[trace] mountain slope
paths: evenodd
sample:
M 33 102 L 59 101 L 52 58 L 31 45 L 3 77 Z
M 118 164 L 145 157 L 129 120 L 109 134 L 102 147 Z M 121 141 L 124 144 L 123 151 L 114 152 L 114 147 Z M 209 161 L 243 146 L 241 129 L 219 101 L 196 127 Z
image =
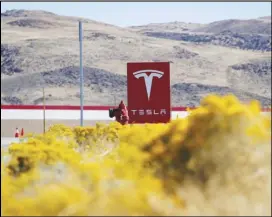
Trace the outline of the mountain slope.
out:
M 246 20 L 234 20 L 236 19 L 219 21 L 208 24 L 206 25 L 188 24 L 186 28 L 186 24 L 178 22 L 174 23 L 156 24 L 158 25 L 151 24 L 143 26 L 133 27 L 128 28 L 141 34 L 153 37 L 169 39 L 197 43 L 204 43 L 237 48 L 241 49 L 245 49 L 267 51 L 271 51 L 271 17 L 264 17 L 256 19 Z M 167 28 L 170 26 L 172 28 Z
M 271 78 L 271 64 L 263 68 L 261 62 L 271 57 L 271 52 L 265 52 L 237 49 L 221 46 L 217 44 L 208 43 L 188 42 L 151 37 L 144 35 L 135 28 L 123 28 L 86 19 L 83 19 L 84 38 L 83 57 L 83 62 L 85 69 L 85 103 L 90 104 L 112 104 L 122 99 L 126 99 L 126 85 L 125 81 L 126 69 L 126 63 L 132 61 L 171 61 L 171 81 L 173 97 L 173 106 L 199 105 L 199 96 L 203 96 L 215 91 L 221 94 L 233 92 L 246 102 L 250 98 L 259 98 L 264 105 L 271 104 L 271 86 L 263 80 Z M 79 69 L 78 18 L 62 16 L 43 11 L 12 10 L 1 14 L 1 103 L 39 103 L 42 96 L 42 87 L 45 87 L 48 104 L 78 104 L 79 81 L 78 77 Z M 172 29 L 173 33 L 181 28 L 191 34 L 198 28 L 202 28 L 206 26 L 195 24 L 177 24 L 173 22 L 167 28 L 167 24 L 153 24 L 162 30 L 165 28 Z M 251 67 L 254 72 L 248 73 L 247 68 L 243 68 L 243 75 L 246 79 L 240 82 L 244 84 L 236 88 L 233 74 L 237 67 L 252 62 L 255 67 Z M 257 73 L 260 68 L 268 73 L 260 73 L 261 78 L 257 85 L 249 82 L 255 72 Z M 183 88 L 177 89 L 177 85 L 185 85 L 197 83 L 198 87 L 191 94 Z
M 235 19 L 219 21 L 210 23 L 210 24 L 198 28 L 193 30 L 195 32 L 217 33 L 228 31 L 235 33 L 246 34 L 260 34 L 271 35 L 271 16 L 269 17 L 262 18 L 247 20 L 239 20 Z

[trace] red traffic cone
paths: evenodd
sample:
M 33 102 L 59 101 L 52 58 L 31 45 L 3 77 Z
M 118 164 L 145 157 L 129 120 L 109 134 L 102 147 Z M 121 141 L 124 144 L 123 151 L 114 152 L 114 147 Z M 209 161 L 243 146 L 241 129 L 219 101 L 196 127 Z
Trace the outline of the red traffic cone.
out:
M 19 132 L 18 128 L 16 128 L 15 137 L 16 138 L 20 137 L 19 136 Z
M 22 136 L 23 138 L 24 134 L 24 129 L 22 127 L 20 136 Z

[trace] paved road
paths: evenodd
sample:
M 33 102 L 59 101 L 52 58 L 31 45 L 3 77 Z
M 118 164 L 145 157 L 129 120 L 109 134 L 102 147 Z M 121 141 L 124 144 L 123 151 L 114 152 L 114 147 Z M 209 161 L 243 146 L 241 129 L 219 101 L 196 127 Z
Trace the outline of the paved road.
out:
M 22 127 L 23 129 L 24 127 L 24 132 L 25 134 L 30 133 L 42 133 L 43 131 L 43 120 L 1 120 L 1 137 L 14 137 L 14 136 L 16 128 L 17 126 L 20 131 Z M 57 124 L 62 124 L 73 127 L 75 126 L 79 126 L 80 124 L 80 120 L 46 120 L 46 129 L 47 129 L 51 126 Z M 84 126 L 92 126 L 96 124 L 97 122 L 104 123 L 108 123 L 112 121 L 100 120 L 102 121 L 93 121 L 87 120 L 85 121 L 84 122 Z
M 15 142 L 19 142 L 19 138 L 7 137 L 1 137 L 1 148 L 7 148 L 11 143 Z

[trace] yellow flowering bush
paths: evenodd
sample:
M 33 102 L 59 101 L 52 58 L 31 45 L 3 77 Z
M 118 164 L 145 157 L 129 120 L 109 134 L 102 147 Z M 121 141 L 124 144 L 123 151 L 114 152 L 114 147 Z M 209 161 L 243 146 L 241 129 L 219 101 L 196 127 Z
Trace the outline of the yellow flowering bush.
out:
M 54 125 L 45 133 L 41 135 L 31 135 L 18 144 L 11 144 L 7 151 L 1 150 L 2 159 L 1 166 L 2 207 L 1 211 L 2 215 L 14 216 L 31 215 L 41 216 L 106 215 L 148 215 L 152 216 L 187 215 L 271 215 L 271 184 L 271 116 L 261 114 L 259 102 L 254 101 L 247 105 L 243 105 L 232 95 L 223 97 L 211 95 L 202 100 L 200 107 L 190 111 L 189 115 L 185 118 L 173 120 L 168 124 L 158 124 L 124 125 L 114 122 L 107 125 L 98 123 L 94 126 L 72 128 L 62 125 Z

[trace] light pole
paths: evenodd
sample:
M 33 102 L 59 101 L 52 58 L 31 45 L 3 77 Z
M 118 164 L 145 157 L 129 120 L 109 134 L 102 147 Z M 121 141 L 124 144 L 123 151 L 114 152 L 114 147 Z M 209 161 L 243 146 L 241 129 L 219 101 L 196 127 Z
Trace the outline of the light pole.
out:
M 83 99 L 84 95 L 83 94 L 83 89 L 84 85 L 82 84 L 84 83 L 83 78 L 83 63 L 82 58 L 83 60 L 82 53 L 82 43 L 83 39 L 82 34 L 82 21 L 79 21 L 79 36 L 80 52 L 80 110 L 81 108 L 80 115 L 80 125 L 83 126 Z

